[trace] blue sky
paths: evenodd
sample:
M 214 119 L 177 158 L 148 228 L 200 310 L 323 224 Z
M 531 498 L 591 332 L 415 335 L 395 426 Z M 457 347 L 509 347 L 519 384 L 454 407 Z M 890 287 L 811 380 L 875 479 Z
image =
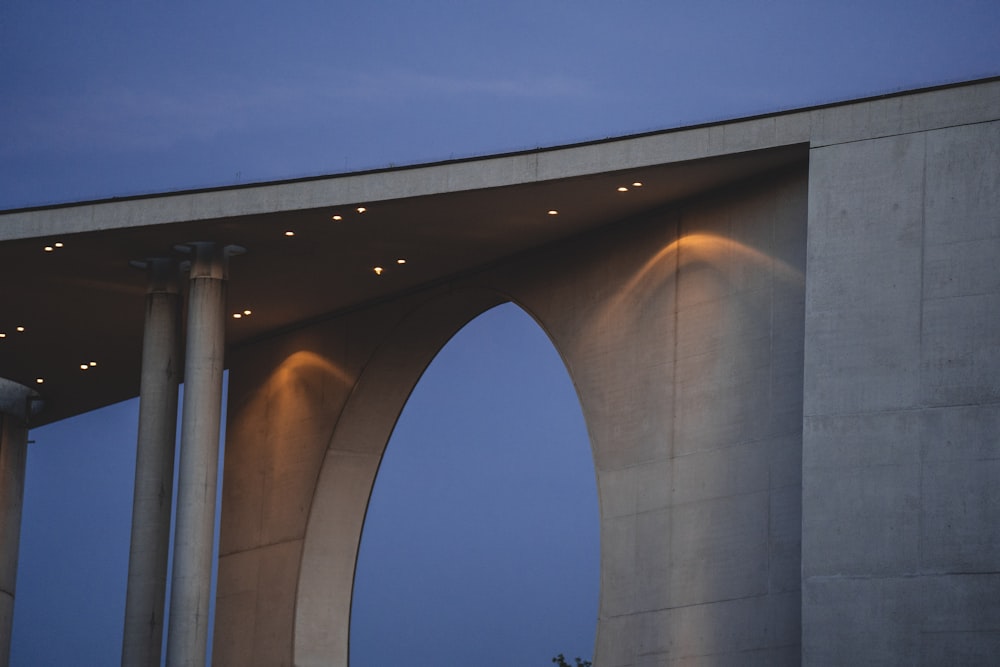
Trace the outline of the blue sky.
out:
M 305 176 L 548 146 L 767 112 L 1000 74 L 1000 4 L 994 0 L 678 2 L 670 0 L 457 2 L 197 2 L 10 0 L 0 5 L 0 209 L 95 198 Z M 479 597 L 522 626 L 549 627 L 554 646 L 534 645 L 516 624 L 499 627 L 489 617 L 455 653 L 426 657 L 426 664 L 448 664 L 547 665 L 556 652 L 587 657 L 592 647 L 596 596 L 596 503 L 585 435 L 568 381 L 551 348 L 522 312 L 508 306 L 476 321 L 436 360 L 404 413 L 378 482 L 359 567 L 355 665 L 387 664 L 386 648 L 411 656 L 436 648 L 423 646 L 404 605 L 407 590 L 419 593 L 420 576 L 391 559 L 392 532 L 407 528 L 413 497 L 445 509 L 471 497 L 488 525 L 454 517 L 428 540 L 409 534 L 410 556 L 435 576 L 471 576 Z M 136 419 L 134 401 L 32 432 L 13 653 L 14 664 L 113 665 L 119 654 Z M 432 495 L 406 485 L 428 472 L 415 469 L 431 450 L 451 461 Z M 508 470 L 500 453 L 518 447 L 547 447 L 546 469 Z M 532 577 L 534 594 L 504 601 L 494 582 L 512 584 L 498 563 Z M 572 581 L 555 579 L 545 568 L 554 548 L 580 567 Z M 436 638 L 458 630 L 444 614 L 472 603 L 447 600 L 434 620 Z M 530 388 L 545 388 L 542 412 L 514 402 Z M 531 384 L 503 372 L 521 362 L 534 372 Z M 510 400 L 506 418 L 483 407 Z M 404 618 L 388 629 L 390 607 Z M 555 545 L 551 526 L 567 531 Z M 534 653 L 513 654 L 523 644 Z M 415 551 L 437 545 L 437 554 Z M 394 579 L 378 590 L 376 579 Z

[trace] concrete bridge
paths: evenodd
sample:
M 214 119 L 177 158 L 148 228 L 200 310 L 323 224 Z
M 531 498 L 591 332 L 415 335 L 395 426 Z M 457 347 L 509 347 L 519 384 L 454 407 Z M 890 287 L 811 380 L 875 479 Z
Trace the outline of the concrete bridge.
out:
M 10 211 L 0 214 L 0 409 L 0 522 L 0 656 L 9 642 L 27 429 L 142 393 L 123 665 L 159 664 L 164 580 L 172 576 L 168 665 L 204 664 L 222 368 L 230 371 L 214 665 L 346 665 L 353 571 L 367 502 L 392 426 L 423 369 L 456 331 L 487 308 L 511 300 L 530 314 L 552 339 L 575 384 L 590 435 L 601 504 L 601 591 L 595 662 L 600 667 L 688 665 L 989 664 L 1000 651 L 1000 81 L 996 79 L 573 146 L 363 173 Z M 174 572 L 165 571 L 178 382 L 185 379 Z

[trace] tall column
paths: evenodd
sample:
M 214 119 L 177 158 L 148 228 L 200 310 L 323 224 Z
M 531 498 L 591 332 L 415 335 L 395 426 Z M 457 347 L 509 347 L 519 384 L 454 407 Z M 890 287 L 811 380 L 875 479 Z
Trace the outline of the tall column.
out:
M 149 280 L 145 308 L 138 430 L 130 554 L 121 663 L 123 667 L 159 667 L 161 655 L 169 542 L 180 365 L 178 319 L 177 264 L 173 259 L 158 258 L 132 264 L 147 271 Z
M 230 246 L 222 249 L 212 242 L 199 242 L 177 247 L 192 254 L 189 284 L 188 313 L 177 503 L 170 610 L 167 645 L 167 667 L 196 667 L 205 665 L 206 656 L 220 429 L 222 388 L 224 361 L 225 293 L 227 256 L 241 250 Z
M 27 428 L 28 419 L 34 408 L 41 405 L 36 403 L 37 393 L 19 384 L 0 378 L 0 667 L 6 667 L 9 663 L 10 644 L 12 629 L 16 578 L 26 462 Z

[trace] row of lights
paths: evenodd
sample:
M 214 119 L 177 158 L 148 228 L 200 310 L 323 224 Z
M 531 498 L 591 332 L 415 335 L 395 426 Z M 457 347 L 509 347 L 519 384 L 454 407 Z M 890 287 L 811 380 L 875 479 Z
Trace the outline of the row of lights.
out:
M 335 222 L 339 222 L 344 219 L 342 214 L 333 214 L 330 219 Z M 367 212 L 367 208 L 363 206 L 359 206 L 354 210 L 359 214 L 363 214 Z M 289 237 L 294 237 L 296 234 L 294 230 L 287 230 L 284 232 L 284 236 Z
M 86 371 L 94 369 L 98 365 L 96 361 L 91 360 L 87 362 L 78 364 L 81 371 Z M 36 384 L 44 384 L 45 379 L 41 377 L 37 377 L 35 380 Z
M 238 320 L 252 316 L 252 312 L 249 308 L 242 311 L 233 313 L 232 318 Z M 51 245 L 47 245 L 43 247 L 44 252 L 53 252 L 64 247 L 64 242 L 56 242 Z M 97 367 L 97 361 L 90 361 L 79 365 L 81 372 Z M 381 266 L 374 266 L 373 271 L 378 277 L 385 273 L 385 268 Z M 340 222 L 344 217 L 340 214 L 332 214 L 331 221 Z M 363 214 L 367 212 L 367 207 L 359 206 L 355 209 L 358 214 Z M 285 230 L 284 237 L 295 237 L 295 230 Z M 546 213 L 550 216 L 555 216 L 559 214 L 558 209 L 549 209 Z M 396 265 L 405 265 L 408 261 L 402 257 L 396 260 Z M 643 183 L 639 181 L 631 182 L 631 187 L 636 188 L 642 187 Z M 629 192 L 629 187 L 624 185 L 617 188 L 618 192 Z M 25 326 L 17 326 L 15 330 L 19 333 L 25 332 Z M 40 377 L 35 379 L 37 384 L 43 384 L 45 379 Z M 0 332 L 0 340 L 7 337 L 7 332 Z

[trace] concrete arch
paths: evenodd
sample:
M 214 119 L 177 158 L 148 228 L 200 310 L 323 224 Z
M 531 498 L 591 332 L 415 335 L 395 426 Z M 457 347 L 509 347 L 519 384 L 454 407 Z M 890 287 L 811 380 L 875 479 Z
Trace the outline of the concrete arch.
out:
M 368 503 L 382 457 L 397 420 L 414 387 L 431 361 L 463 326 L 492 307 L 511 301 L 523 309 L 545 330 L 539 320 L 509 296 L 483 286 L 451 292 L 421 305 L 398 323 L 366 365 L 342 411 L 331 438 L 319 472 L 305 535 L 296 599 L 293 651 L 295 665 L 348 665 L 349 624 L 356 562 Z

